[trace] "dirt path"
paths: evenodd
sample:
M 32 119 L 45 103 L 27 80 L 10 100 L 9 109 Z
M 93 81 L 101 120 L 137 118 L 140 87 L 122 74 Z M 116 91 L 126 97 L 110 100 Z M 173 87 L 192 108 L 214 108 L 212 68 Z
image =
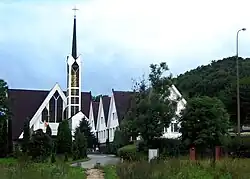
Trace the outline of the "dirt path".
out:
M 86 171 L 87 175 L 87 179 L 104 179 L 104 175 L 102 171 L 103 170 L 97 169 L 90 169 Z

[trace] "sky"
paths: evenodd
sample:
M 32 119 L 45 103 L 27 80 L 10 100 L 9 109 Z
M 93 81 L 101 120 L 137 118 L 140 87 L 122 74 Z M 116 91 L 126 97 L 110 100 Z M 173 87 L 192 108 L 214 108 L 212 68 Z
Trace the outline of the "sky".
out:
M 150 64 L 155 63 L 166 62 L 171 72 L 174 76 L 195 68 L 201 65 L 206 65 L 212 61 L 235 55 L 236 37 L 237 31 L 243 27 L 248 29 L 239 35 L 239 56 L 250 57 L 250 13 L 248 0 L 212 0 L 208 1 L 192 0 L 88 0 L 75 1 L 73 0 L 63 1 L 0 0 L 0 78 L 6 80 L 10 88 L 29 89 L 41 89 L 50 90 L 57 81 L 62 88 L 66 90 L 66 56 L 71 53 L 73 20 L 73 13 L 72 9 L 75 5 L 79 10 L 77 14 L 77 37 L 78 51 L 82 59 L 82 91 L 92 91 L 92 95 L 103 94 L 110 94 L 112 89 L 119 90 L 131 90 L 133 77 L 137 79 L 144 74 L 148 74 Z

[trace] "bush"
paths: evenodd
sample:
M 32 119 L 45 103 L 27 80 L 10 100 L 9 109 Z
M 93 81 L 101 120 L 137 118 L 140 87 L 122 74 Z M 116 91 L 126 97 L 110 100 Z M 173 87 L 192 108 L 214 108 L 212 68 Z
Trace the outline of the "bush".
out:
M 32 136 L 29 147 L 29 154 L 32 158 L 34 160 L 39 161 L 43 161 L 49 156 L 50 156 L 52 149 L 52 140 L 47 134 L 43 133 L 43 131 L 44 130 L 40 129 L 36 131 L 35 131 Z
M 234 156 L 237 157 L 248 157 L 249 159 L 250 155 L 250 138 L 249 136 L 245 136 L 239 137 L 237 136 L 232 138 L 229 145 L 228 146 L 228 152 Z
M 145 159 L 145 155 L 143 153 L 137 152 L 136 147 L 136 145 L 128 145 L 123 147 L 119 149 L 118 150 L 118 156 L 125 160 L 132 161 L 136 161 L 140 160 Z
M 181 142 L 180 140 L 176 139 L 156 138 L 158 139 L 156 139 L 152 140 L 149 145 L 144 142 L 143 140 L 136 143 L 138 153 L 139 152 L 148 153 L 148 149 L 159 149 L 159 151 L 160 155 L 173 157 L 177 157 L 181 155 L 185 155 L 189 152 Z

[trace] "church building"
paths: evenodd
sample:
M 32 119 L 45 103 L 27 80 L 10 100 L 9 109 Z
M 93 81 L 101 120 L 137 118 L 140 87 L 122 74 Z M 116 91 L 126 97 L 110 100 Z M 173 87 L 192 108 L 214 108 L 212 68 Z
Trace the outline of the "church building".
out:
M 91 92 L 82 92 L 81 88 L 82 86 L 82 77 L 81 79 L 82 65 L 81 56 L 78 56 L 77 49 L 76 20 L 76 16 L 74 14 L 73 31 L 72 50 L 71 54 L 66 57 L 67 75 L 66 74 L 67 84 L 67 89 L 63 90 L 57 82 L 50 91 L 42 90 L 9 89 L 8 96 L 10 103 L 10 109 L 12 113 L 12 139 L 15 141 L 23 138 L 23 128 L 25 120 L 29 118 L 29 125 L 31 130 L 34 131 L 40 129 L 46 130 L 47 125 L 49 125 L 52 131 L 52 135 L 56 136 L 59 123 L 63 120 L 68 119 L 72 133 L 74 134 L 75 129 L 79 124 L 81 120 L 88 120 L 94 134 L 97 136 L 100 143 L 105 143 L 108 138 L 111 143 L 114 138 L 114 132 L 118 129 L 120 124 L 129 108 L 130 102 L 132 95 L 132 91 L 117 91 L 112 89 L 112 96 L 101 96 L 98 102 L 92 100 L 92 96 Z M 179 125 L 174 119 L 169 128 L 165 129 L 163 137 L 170 138 L 175 138 L 180 136 L 178 129 Z M 181 109 L 183 109 L 186 103 L 185 99 L 181 98 L 181 95 L 174 85 L 171 88 L 171 94 L 170 98 L 175 99 L 179 99 L 177 113 L 179 113 Z

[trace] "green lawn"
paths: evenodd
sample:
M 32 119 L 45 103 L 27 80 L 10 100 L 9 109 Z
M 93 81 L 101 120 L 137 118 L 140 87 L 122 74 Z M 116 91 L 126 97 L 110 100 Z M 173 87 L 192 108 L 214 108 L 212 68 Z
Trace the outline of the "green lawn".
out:
M 106 165 L 108 166 L 103 167 L 104 175 L 105 179 L 117 179 L 118 178 L 116 172 L 116 166 L 110 165 Z
M 54 164 L 46 163 L 36 163 L 25 161 L 19 161 L 15 159 L 11 158 L 7 158 L 3 159 L 0 159 L 0 167 L 1 179 L 86 179 L 86 176 L 84 170 L 80 168 L 76 167 L 70 167 L 68 163 L 65 163 L 58 161 Z

